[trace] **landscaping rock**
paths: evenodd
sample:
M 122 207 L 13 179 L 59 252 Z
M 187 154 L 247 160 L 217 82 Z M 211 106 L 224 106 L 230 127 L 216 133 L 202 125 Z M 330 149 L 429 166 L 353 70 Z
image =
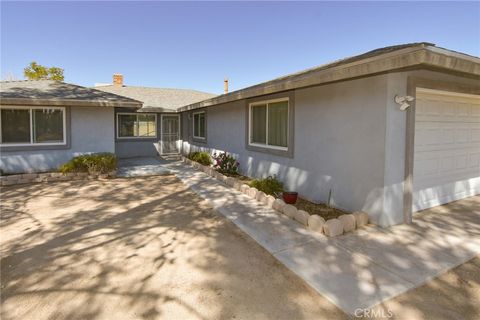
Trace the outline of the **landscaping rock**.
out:
M 343 229 L 345 233 L 348 232 L 355 230 L 356 226 L 355 216 L 352 214 L 345 214 L 338 217 L 338 219 L 342 222 L 343 226 Z
M 355 218 L 356 226 L 358 228 L 362 227 L 368 224 L 369 220 L 368 214 L 364 212 L 358 211 L 356 212 L 353 213 L 353 214 Z
M 263 203 L 265 198 L 266 198 L 266 194 L 262 191 L 258 191 L 256 195 L 256 200 Z
M 227 177 L 226 182 L 227 185 L 231 187 L 233 187 L 236 181 L 236 179 L 232 177 Z
M 241 184 L 240 189 L 240 190 L 242 193 L 247 194 L 248 191 L 250 187 L 249 186 L 245 184 Z
M 338 219 L 331 219 L 326 221 L 323 227 L 324 234 L 329 237 L 334 237 L 343 234 L 343 226 L 342 222 Z
M 282 211 L 285 215 L 293 219 L 297 213 L 297 208 L 292 205 L 288 204 L 287 204 L 283 207 Z
M 252 187 L 250 188 L 249 189 L 247 193 L 248 196 L 254 199 L 256 199 L 256 198 L 258 191 L 256 188 Z
M 294 218 L 294 219 L 303 225 L 306 226 L 308 225 L 308 220 L 310 216 L 311 215 L 307 212 L 303 210 L 298 210 L 295 215 Z
M 28 174 L 24 174 L 22 175 L 22 179 L 33 179 L 38 177 L 38 174 L 32 173 Z
M 271 195 L 267 195 L 265 199 L 264 200 L 264 205 L 265 203 L 268 207 L 272 207 L 275 200 L 275 199 L 276 198 Z
M 311 215 L 308 219 L 308 228 L 313 231 L 321 233 L 323 233 L 323 227 L 325 223 L 326 222 L 324 218 L 318 215 Z
M 242 191 L 241 190 L 242 183 L 235 179 L 235 181 L 233 185 L 233 188 L 238 191 Z
M 282 199 L 275 199 L 272 205 L 272 207 L 273 209 L 278 211 L 283 212 L 283 208 L 286 204 L 285 203 Z

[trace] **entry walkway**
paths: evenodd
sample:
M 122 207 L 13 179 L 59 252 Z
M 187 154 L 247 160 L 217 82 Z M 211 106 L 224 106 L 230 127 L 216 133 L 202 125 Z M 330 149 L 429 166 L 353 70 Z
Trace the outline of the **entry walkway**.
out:
M 366 229 L 332 239 L 309 231 L 287 217 L 261 205 L 256 201 L 201 172 L 179 162 L 172 162 L 164 165 L 195 192 L 211 203 L 214 208 L 228 218 L 242 230 L 255 240 L 287 267 L 320 293 L 346 312 L 353 315 L 358 308 L 370 308 L 415 287 L 480 254 L 480 196 L 474 197 L 416 215 L 414 225 L 401 225 L 386 229 L 371 226 Z
M 172 173 L 166 168 L 162 165 L 169 163 L 168 161 L 159 158 L 153 157 L 138 157 L 134 158 L 120 159 L 118 164 L 117 177 L 133 177 L 140 176 L 163 175 L 167 175 Z

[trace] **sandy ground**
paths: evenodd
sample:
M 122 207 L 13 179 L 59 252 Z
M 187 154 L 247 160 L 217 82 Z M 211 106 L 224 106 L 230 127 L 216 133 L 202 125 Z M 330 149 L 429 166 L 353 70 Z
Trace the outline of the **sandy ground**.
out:
M 440 320 L 476 320 L 480 319 L 480 257 L 476 257 L 468 262 L 444 274 L 420 287 L 409 291 L 375 307 L 370 312 L 371 318 L 408 320 L 423 319 L 427 320 L 431 319 Z M 359 316 L 365 313 L 359 312 Z
M 280 264 L 268 253 L 226 219 L 214 212 L 201 199 L 172 176 L 28 185 L 2 188 L 1 197 L 1 319 L 206 319 L 347 319 L 346 315 Z M 476 258 L 428 283 L 384 303 L 370 311 L 358 312 L 360 319 L 480 319 L 480 258 Z
M 160 177 L 31 185 L 4 188 L 2 192 L 1 255 L 2 319 L 211 319 L 345 319 L 345 314 L 305 284 L 230 222 L 215 213 L 197 196 L 172 176 Z

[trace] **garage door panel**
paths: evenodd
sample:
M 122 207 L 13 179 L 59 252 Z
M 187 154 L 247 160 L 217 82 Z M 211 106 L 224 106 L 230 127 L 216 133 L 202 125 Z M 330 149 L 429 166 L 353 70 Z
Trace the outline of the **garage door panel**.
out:
M 463 123 L 459 124 L 455 123 L 429 122 L 416 122 L 415 145 L 415 149 L 419 151 L 426 150 L 438 149 L 438 150 L 467 148 L 476 145 L 476 146 L 480 145 L 480 132 L 479 123 Z
M 479 177 L 442 184 L 432 187 L 425 187 L 417 194 L 414 206 L 416 212 L 417 211 L 436 206 L 467 197 L 473 196 L 480 193 L 480 177 Z
M 415 134 L 413 181 L 414 185 L 413 200 L 413 210 L 417 211 L 480 193 L 480 97 L 429 90 L 417 90 Z

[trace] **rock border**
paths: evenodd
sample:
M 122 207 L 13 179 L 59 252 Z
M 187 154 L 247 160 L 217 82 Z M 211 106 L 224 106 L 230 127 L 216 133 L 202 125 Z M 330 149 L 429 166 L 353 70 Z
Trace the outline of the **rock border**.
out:
M 42 173 L 30 173 L 0 176 L 0 186 L 7 186 L 32 183 L 50 182 L 65 181 L 84 180 L 107 179 L 116 177 L 116 171 L 113 171 L 107 174 L 90 174 L 85 172 L 71 173 L 52 172 Z
M 274 210 L 287 216 L 312 231 L 324 234 L 329 237 L 334 237 L 351 232 L 364 227 L 369 223 L 369 218 L 368 213 L 360 211 L 342 215 L 337 218 L 326 220 L 318 215 L 310 215 L 307 211 L 299 210 L 293 206 L 285 203 L 282 199 L 275 198 L 245 184 L 240 180 L 230 177 L 224 175 L 215 170 L 210 166 L 206 166 L 182 156 L 182 161 L 186 164 L 201 171 L 227 185 Z

